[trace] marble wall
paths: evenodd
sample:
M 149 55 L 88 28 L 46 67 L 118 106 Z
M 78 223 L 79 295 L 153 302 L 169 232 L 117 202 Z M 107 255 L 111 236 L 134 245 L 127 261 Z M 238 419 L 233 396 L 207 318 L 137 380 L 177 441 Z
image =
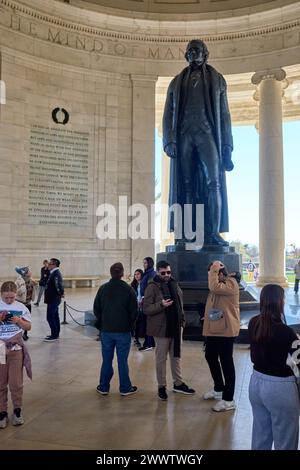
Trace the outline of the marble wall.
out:
M 64 274 L 70 276 L 106 274 L 112 262 L 123 261 L 127 274 L 141 265 L 142 257 L 154 255 L 154 239 L 131 241 L 123 238 L 116 240 L 99 240 L 96 234 L 98 219 L 95 211 L 100 204 L 107 203 L 118 206 L 119 196 L 126 196 L 128 204 L 140 202 L 150 209 L 154 201 L 154 164 L 155 86 L 158 77 L 172 77 L 186 64 L 183 55 L 187 41 L 200 35 L 209 44 L 210 63 L 224 74 L 247 73 L 276 66 L 285 66 L 298 63 L 300 44 L 300 2 L 281 1 L 278 9 L 245 8 L 226 16 L 214 15 L 195 19 L 182 15 L 174 21 L 158 21 L 154 14 L 134 18 L 112 13 L 99 6 L 96 11 L 85 9 L 82 1 L 67 3 L 50 0 L 0 0 L 0 78 L 6 86 L 6 104 L 0 104 L 0 211 L 1 219 L 0 242 L 0 279 L 11 275 L 16 264 L 29 264 L 36 274 L 43 258 L 53 256 L 61 258 Z M 76 145 L 69 143 L 68 136 L 76 136 Z M 58 167 L 57 154 L 63 154 Z M 60 147 L 57 139 L 64 142 Z
M 124 262 L 126 271 L 130 272 L 130 242 L 126 240 L 114 241 L 96 238 L 97 206 L 104 203 L 117 204 L 119 194 L 126 195 L 131 202 L 131 130 L 132 86 L 129 76 L 118 74 L 84 72 L 79 68 L 42 61 L 26 54 L 2 47 L 1 52 L 1 79 L 8 85 L 6 105 L 1 107 L 1 128 L 0 147 L 1 169 L 0 175 L 1 249 L 0 277 L 10 276 L 15 265 L 31 265 L 35 273 L 38 269 L 42 259 L 52 256 L 62 259 L 64 273 L 68 275 L 101 274 L 107 272 L 110 265 L 117 260 Z M 64 115 L 61 111 L 57 113 L 58 124 L 53 120 L 52 111 L 58 108 L 63 109 L 69 114 L 69 121 L 63 125 Z

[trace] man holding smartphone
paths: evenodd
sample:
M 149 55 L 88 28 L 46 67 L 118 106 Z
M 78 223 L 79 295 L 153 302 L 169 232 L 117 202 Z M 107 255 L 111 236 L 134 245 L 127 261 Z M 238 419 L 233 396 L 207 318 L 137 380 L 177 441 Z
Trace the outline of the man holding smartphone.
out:
M 156 344 L 156 369 L 158 385 L 158 397 L 162 400 L 166 401 L 168 397 L 166 390 L 166 365 L 168 354 L 170 358 L 170 363 L 173 380 L 173 391 L 185 394 L 194 394 L 195 390 L 191 389 L 183 382 L 181 372 L 181 343 L 182 331 L 184 324 L 184 316 L 182 296 L 182 292 L 176 281 L 171 275 L 171 269 L 169 263 L 165 261 L 159 261 L 156 267 L 157 275 L 149 282 L 145 291 L 144 302 L 144 312 L 147 316 L 147 334 L 154 337 Z

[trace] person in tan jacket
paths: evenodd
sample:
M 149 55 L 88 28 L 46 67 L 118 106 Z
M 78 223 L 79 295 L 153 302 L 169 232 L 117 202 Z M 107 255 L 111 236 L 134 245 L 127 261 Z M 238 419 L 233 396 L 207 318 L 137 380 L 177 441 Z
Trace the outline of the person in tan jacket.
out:
M 209 367 L 214 383 L 214 389 L 209 391 L 204 394 L 204 399 L 214 399 L 219 401 L 211 408 L 215 411 L 225 411 L 235 409 L 235 403 L 233 399 L 235 384 L 235 371 L 233 359 L 233 347 L 234 339 L 238 336 L 240 327 L 239 294 L 239 286 L 235 277 L 228 274 L 226 267 L 219 261 L 215 261 L 209 266 L 208 279 L 209 293 L 206 305 L 203 329 L 203 336 L 206 336 L 206 342 L 205 357 Z

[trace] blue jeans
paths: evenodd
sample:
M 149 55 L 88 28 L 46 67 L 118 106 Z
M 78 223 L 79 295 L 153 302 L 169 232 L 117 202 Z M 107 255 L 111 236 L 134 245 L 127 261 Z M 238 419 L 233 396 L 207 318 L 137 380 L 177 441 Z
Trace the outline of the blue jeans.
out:
M 120 393 L 126 393 L 131 389 L 132 385 L 129 376 L 128 358 L 131 345 L 131 332 L 120 333 L 101 332 L 102 360 L 103 359 L 100 375 L 100 389 L 104 392 L 108 392 L 110 387 L 110 382 L 114 373 L 112 362 L 113 364 L 114 353 L 116 348 L 118 364 L 119 380 L 120 385 L 119 387 Z
M 57 338 L 59 337 L 60 329 L 59 308 L 60 300 L 56 300 L 52 302 L 47 304 L 47 320 L 51 330 L 51 336 Z

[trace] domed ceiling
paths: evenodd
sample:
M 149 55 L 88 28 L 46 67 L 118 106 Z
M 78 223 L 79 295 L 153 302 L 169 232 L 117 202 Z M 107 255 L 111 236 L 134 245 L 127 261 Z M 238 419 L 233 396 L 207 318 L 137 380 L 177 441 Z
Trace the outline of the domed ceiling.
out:
M 206 13 L 227 12 L 238 9 L 249 8 L 261 11 L 279 7 L 299 2 L 296 0 L 69 0 L 69 3 L 75 5 L 80 3 L 82 5 L 86 4 L 85 8 L 88 8 L 88 3 L 91 6 L 105 7 L 111 10 L 120 10 L 128 12 L 129 16 L 135 12 L 146 13 L 168 13 L 172 14 L 185 13 Z

